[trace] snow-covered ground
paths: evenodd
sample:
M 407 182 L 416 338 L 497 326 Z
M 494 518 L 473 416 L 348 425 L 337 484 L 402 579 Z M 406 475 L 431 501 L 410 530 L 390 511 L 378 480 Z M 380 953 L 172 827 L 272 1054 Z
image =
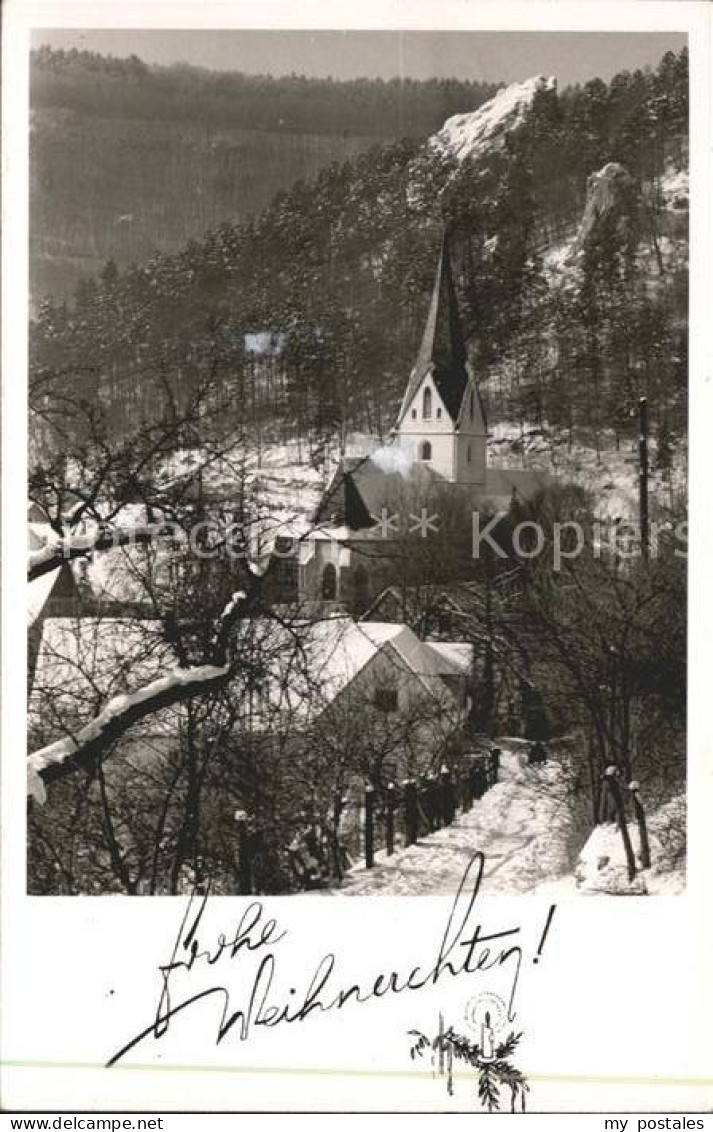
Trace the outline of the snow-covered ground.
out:
M 593 446 L 577 442 L 570 446 L 566 430 L 531 426 L 522 427 L 513 422 L 495 422 L 489 427 L 488 460 L 491 467 L 543 468 L 562 481 L 579 484 L 594 493 L 598 512 L 604 517 L 636 518 L 638 503 L 638 454 L 636 442 L 624 439 L 617 450 L 613 433 L 602 430 L 599 453 Z M 276 534 L 304 535 L 329 478 L 339 459 L 336 446 L 328 453 L 326 466 L 318 471 L 307 462 L 305 449 L 296 443 L 265 445 L 260 452 L 259 463 L 256 452 L 249 451 L 241 458 L 249 490 L 264 528 L 264 542 L 270 543 Z M 650 473 L 651 493 L 667 503 L 671 490 L 678 494 L 686 490 L 686 452 L 674 451 L 672 481 L 670 487 L 654 467 Z M 384 463 L 392 448 L 368 433 L 353 433 L 346 438 L 346 455 L 352 457 L 373 454 Z M 213 486 L 236 484 L 234 464 L 240 454 L 235 452 L 228 466 L 216 466 L 211 473 Z M 393 445 L 394 456 L 403 452 Z
M 427 836 L 411 847 L 399 849 L 389 858 L 384 851 L 376 853 L 374 869 L 368 871 L 361 865 L 350 871 L 338 892 L 350 895 L 437 895 L 456 891 L 473 852 L 482 850 L 486 858 L 482 894 L 533 892 L 539 884 L 560 877 L 571 869 L 568 847 L 571 826 L 561 767 L 553 760 L 540 767 L 529 767 L 523 743 L 502 741 L 500 781 L 450 826 Z
M 267 563 L 276 538 L 281 535 L 302 539 L 312 527 L 313 516 L 340 454 L 336 443 L 325 454 L 325 464 L 318 469 L 309 463 L 307 447 L 296 442 L 262 445 L 259 454 L 255 448 L 235 449 L 210 465 L 203 477 L 203 487 L 230 502 L 234 493 L 237 506 L 242 492 L 251 504 L 252 557 L 258 570 Z M 570 446 L 566 430 L 507 422 L 492 422 L 488 440 L 488 466 L 547 470 L 562 484 L 579 484 L 593 495 L 596 517 L 606 522 L 618 517 L 625 523 L 636 523 L 638 514 L 638 454 L 635 441 L 623 439 L 617 450 L 613 433 L 602 430 L 599 454 L 593 446 L 575 442 Z M 146 551 L 140 547 L 127 546 L 94 556 L 88 563 L 77 563 L 74 568 L 77 576 L 84 576 L 95 591 L 125 601 L 140 602 L 145 599 Z M 666 506 L 686 489 L 686 450 L 682 444 L 674 448 L 670 482 L 655 467 L 655 448 L 652 442 L 651 497 Z M 404 450 L 363 432 L 346 437 L 346 454 L 351 457 L 371 454 L 387 471 L 403 465 Z M 181 452 L 163 472 L 167 483 L 191 476 L 200 461 L 198 452 Z M 140 505 L 126 505 L 114 525 L 136 531 L 146 525 L 146 514 Z M 30 616 L 33 620 L 46 600 L 43 586 L 37 585 Z M 87 519 L 77 534 L 91 540 L 98 535 L 97 523 Z M 106 502 L 106 514 L 112 510 L 110 501 Z
M 630 895 L 671 895 L 681 893 L 685 887 L 685 853 L 686 811 L 685 796 L 681 795 L 671 799 L 649 816 L 647 824 L 651 855 L 651 868 L 639 871 L 631 882 L 628 878 L 621 834 L 617 824 L 601 825 L 594 830 L 580 853 L 573 878 L 578 890 L 586 894 Z M 636 858 L 639 865 L 639 832 L 635 823 L 630 823 L 629 833 Z
M 236 493 L 236 502 L 240 492 L 277 514 L 284 512 L 293 517 L 311 512 L 319 501 L 329 470 L 315 467 L 310 463 L 308 446 L 295 440 L 288 442 L 265 442 L 258 446 L 241 443 L 212 460 L 206 453 L 188 450 L 175 454 L 166 472 L 167 478 L 176 480 L 193 475 L 199 466 L 203 466 L 202 479 L 204 490 L 215 494 L 225 490 Z
M 390 858 L 383 849 L 375 855 L 375 867 L 368 871 L 362 863 L 351 870 L 335 893 L 350 895 L 441 895 L 456 891 L 472 854 L 479 850 L 485 854 L 485 868 L 481 891 L 483 895 L 520 893 L 555 899 L 576 895 L 673 895 L 685 888 L 685 798 L 673 798 L 648 818 L 652 865 L 629 885 L 621 836 L 615 825 L 597 826 L 581 848 L 575 863 L 571 856 L 575 832 L 565 786 L 565 774 L 554 756 L 543 766 L 528 766 L 524 742 L 515 740 L 497 740 L 502 749 L 500 781 L 466 813 L 460 815 L 452 825 L 423 838 L 411 847 L 398 849 Z M 634 847 L 638 848 L 638 831 L 633 824 L 630 831 Z
M 543 427 L 526 426 L 522 429 L 511 421 L 491 424 L 488 441 L 488 460 L 491 467 L 545 468 L 563 483 L 574 483 L 586 489 L 593 495 L 597 516 L 612 519 L 617 516 L 626 521 L 635 520 L 638 514 L 638 447 L 636 441 L 622 440 L 617 449 L 613 432 L 602 429 L 599 453 L 593 446 L 576 442 L 570 447 L 566 431 Z M 667 482 L 655 467 L 650 472 L 650 490 L 652 497 L 668 504 L 671 493 L 682 494 L 686 489 L 686 451 L 678 444 L 673 453 L 671 481 Z M 650 458 L 655 454 L 650 444 Z

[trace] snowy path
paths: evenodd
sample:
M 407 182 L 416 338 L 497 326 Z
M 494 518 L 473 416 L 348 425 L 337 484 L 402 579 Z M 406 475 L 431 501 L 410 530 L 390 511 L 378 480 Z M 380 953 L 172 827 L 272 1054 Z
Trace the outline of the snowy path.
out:
M 528 767 L 523 747 L 498 740 L 503 750 L 499 783 L 450 826 L 426 837 L 411 847 L 399 849 L 389 858 L 384 851 L 377 853 L 374 869 L 368 871 L 361 865 L 351 870 L 336 893 L 350 895 L 436 895 L 456 890 L 469 860 L 475 851 L 482 850 L 486 858 L 482 894 L 527 892 L 572 870 L 567 850 L 569 821 L 561 770 L 555 761 L 539 767 Z

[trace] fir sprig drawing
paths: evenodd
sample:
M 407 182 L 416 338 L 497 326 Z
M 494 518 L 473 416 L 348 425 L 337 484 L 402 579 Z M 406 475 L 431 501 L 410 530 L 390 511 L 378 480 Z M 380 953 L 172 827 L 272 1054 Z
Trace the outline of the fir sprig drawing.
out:
M 486 1013 L 480 1044 L 456 1032 L 452 1026 L 445 1028 L 442 1014 L 439 1018 L 439 1029 L 437 1034 L 430 1038 L 418 1030 L 409 1030 L 407 1035 L 413 1039 L 410 1051 L 412 1061 L 422 1057 L 430 1049 L 433 1068 L 441 1076 L 446 1075 L 448 1095 L 453 1095 L 453 1064 L 460 1061 L 474 1069 L 478 1103 L 489 1112 L 501 1111 L 501 1088 L 508 1089 L 510 1094 L 510 1112 L 526 1111 L 526 1094 L 530 1091 L 526 1078 L 510 1061 L 522 1037 L 522 1033 L 511 1032 L 505 1040 L 496 1045 L 493 1041 L 493 1032 L 490 1026 L 490 1014 Z

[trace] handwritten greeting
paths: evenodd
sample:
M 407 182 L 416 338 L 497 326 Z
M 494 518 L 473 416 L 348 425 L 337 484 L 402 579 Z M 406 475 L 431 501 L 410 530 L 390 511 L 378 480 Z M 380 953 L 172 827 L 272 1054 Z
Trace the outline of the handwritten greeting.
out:
M 404 970 L 378 971 L 361 982 L 345 980 L 340 973 L 341 964 L 335 952 L 326 952 L 317 962 L 304 988 L 290 987 L 287 999 L 278 1000 L 273 991 L 279 962 L 286 959 L 288 933 L 274 917 L 267 917 L 262 901 L 250 902 L 233 933 L 220 933 L 212 943 L 204 942 L 201 935 L 210 893 L 190 897 L 167 963 L 159 967 L 161 982 L 157 1007 L 150 1023 L 112 1055 L 106 1066 L 113 1066 L 147 1039 L 161 1040 L 180 1016 L 185 1017 L 196 1004 L 209 998 L 216 1002 L 216 1026 L 207 1037 L 218 1045 L 230 1034 L 246 1042 L 256 1027 L 270 1028 L 304 1022 L 308 1018 L 391 996 L 421 991 L 444 980 L 481 974 L 498 967 L 507 969 L 510 1019 L 514 1018 L 514 1005 L 524 952 L 518 941 L 522 926 L 515 924 L 494 931 L 480 922 L 476 909 L 485 867 L 484 853 L 476 852 L 468 862 L 436 948 L 424 962 Z M 196 976 L 211 969 L 221 970 L 220 980 L 177 1000 L 176 980 L 181 976 Z M 540 959 L 555 907 L 551 905 L 534 961 Z M 255 955 L 255 965 L 245 962 Z

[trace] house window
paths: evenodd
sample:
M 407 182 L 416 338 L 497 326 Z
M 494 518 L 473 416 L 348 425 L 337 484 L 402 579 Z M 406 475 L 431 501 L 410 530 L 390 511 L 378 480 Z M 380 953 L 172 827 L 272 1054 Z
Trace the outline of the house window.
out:
M 424 419 L 431 419 L 432 411 L 432 394 L 430 388 L 427 387 L 424 391 L 423 398 L 423 412 L 422 414 Z
M 322 575 L 322 599 L 326 601 L 335 600 L 337 591 L 337 575 L 336 570 L 333 564 L 327 562 Z
M 436 413 L 437 419 L 441 419 L 442 415 L 442 411 L 441 407 L 438 407 Z
M 430 461 L 432 457 L 432 448 L 429 441 L 422 441 L 419 450 L 419 456 L 421 461 Z
M 275 588 L 278 602 L 291 602 L 297 600 L 299 590 L 298 563 L 295 558 L 282 558 L 274 557 L 271 562 L 271 583 Z
M 467 462 L 470 463 L 472 458 L 471 444 L 469 443 L 467 447 L 467 452 L 466 454 Z
M 416 419 L 417 417 L 417 412 L 416 408 L 412 408 L 411 415 L 412 419 Z
M 398 692 L 397 688 L 391 687 L 380 687 L 375 689 L 373 702 L 377 710 L 388 713 L 398 711 Z

